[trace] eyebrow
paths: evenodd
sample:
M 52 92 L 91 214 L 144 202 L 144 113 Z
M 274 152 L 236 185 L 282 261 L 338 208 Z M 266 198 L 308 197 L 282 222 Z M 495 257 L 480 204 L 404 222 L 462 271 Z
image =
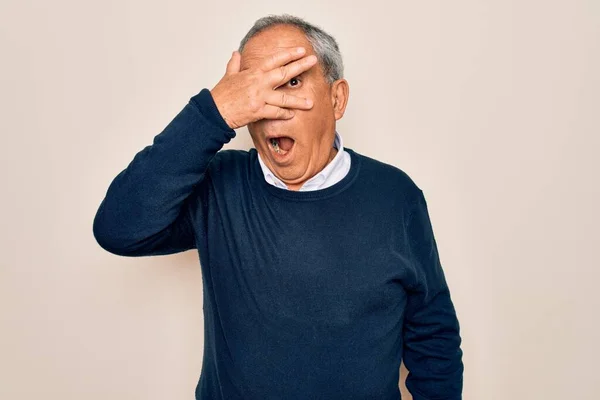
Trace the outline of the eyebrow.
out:
M 294 75 L 296 76 L 300 76 L 304 75 L 312 70 L 312 69 L 314 66 L 310 68 L 309 69 L 304 71 L 298 75 Z M 246 65 L 245 67 L 240 69 L 240 72 L 249 69 L 248 65 L 247 67 Z M 290 63 L 293 62 L 292 60 Z
M 310 72 L 311 69 L 304 71 L 301 73 L 297 75 L 295 75 L 291 78 L 290 79 L 297 77 L 305 77 L 308 72 Z M 248 69 L 249 69 L 249 67 L 245 67 L 245 68 L 240 69 L 240 72 L 244 71 Z

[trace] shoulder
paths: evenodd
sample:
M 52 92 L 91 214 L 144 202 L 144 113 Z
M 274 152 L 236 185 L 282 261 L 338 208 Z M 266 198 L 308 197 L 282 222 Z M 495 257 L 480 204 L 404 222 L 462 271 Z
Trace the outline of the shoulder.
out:
M 354 152 L 361 160 L 361 170 L 362 180 L 373 184 L 373 188 L 379 192 L 383 192 L 385 195 L 394 197 L 399 196 L 408 201 L 411 201 L 418 197 L 421 192 L 420 188 L 411 175 L 403 169 L 399 167 L 365 155 Z
M 225 149 L 217 152 L 212 159 L 209 164 L 209 171 L 216 172 L 231 170 L 239 170 L 242 165 L 247 165 L 249 158 L 249 152 L 244 150 L 234 149 Z

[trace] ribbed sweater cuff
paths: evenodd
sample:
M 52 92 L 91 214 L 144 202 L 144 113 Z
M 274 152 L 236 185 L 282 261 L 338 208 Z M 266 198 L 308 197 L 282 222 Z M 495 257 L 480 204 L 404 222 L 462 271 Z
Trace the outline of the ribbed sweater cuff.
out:
M 204 88 L 197 94 L 191 97 L 190 100 L 199 110 L 206 118 L 218 127 L 224 130 L 229 131 L 236 132 L 230 128 L 219 111 L 215 103 L 211 93 L 209 89 Z

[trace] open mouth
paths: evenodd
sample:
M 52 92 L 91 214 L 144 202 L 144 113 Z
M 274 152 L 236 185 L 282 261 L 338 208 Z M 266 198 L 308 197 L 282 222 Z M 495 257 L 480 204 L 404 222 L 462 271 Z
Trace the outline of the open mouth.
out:
M 280 136 L 278 137 L 272 137 L 267 139 L 269 147 L 278 158 L 282 158 L 289 154 L 293 148 L 295 144 L 295 140 L 287 136 Z

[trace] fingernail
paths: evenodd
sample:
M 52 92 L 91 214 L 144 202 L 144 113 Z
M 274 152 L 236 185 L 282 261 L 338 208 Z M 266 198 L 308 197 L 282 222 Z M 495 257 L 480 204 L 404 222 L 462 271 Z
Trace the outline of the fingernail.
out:
M 297 53 L 299 54 L 304 53 L 305 49 L 302 47 L 300 47 L 296 49 Z
M 306 99 L 305 101 L 307 106 L 312 106 L 312 100 L 310 99 Z

